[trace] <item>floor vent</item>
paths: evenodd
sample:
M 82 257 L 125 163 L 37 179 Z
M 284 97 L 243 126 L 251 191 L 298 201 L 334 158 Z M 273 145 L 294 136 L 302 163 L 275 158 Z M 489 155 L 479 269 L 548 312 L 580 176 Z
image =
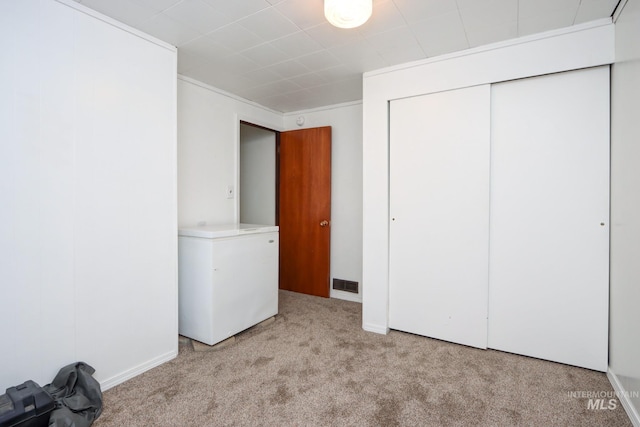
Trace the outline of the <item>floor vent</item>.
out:
M 338 279 L 334 278 L 333 281 L 333 289 L 336 290 L 345 291 L 347 292 L 358 293 L 358 282 L 345 280 L 343 279 Z

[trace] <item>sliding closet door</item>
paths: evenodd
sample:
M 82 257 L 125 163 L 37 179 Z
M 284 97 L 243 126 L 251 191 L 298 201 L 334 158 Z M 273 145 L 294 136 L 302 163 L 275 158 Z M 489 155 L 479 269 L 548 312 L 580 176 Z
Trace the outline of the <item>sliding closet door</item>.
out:
M 603 371 L 607 369 L 609 198 L 609 68 L 601 67 L 497 84 L 492 87 L 491 217 L 490 258 L 489 347 L 497 349 Z
M 389 326 L 394 329 L 482 348 L 487 346 L 488 243 L 489 205 L 490 89 L 487 85 L 392 101 L 390 108 L 390 264 Z

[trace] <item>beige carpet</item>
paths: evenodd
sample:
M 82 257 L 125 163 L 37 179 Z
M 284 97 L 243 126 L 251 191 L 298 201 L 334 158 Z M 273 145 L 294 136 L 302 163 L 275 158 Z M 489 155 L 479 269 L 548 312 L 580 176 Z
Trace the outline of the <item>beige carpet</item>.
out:
M 212 351 L 194 351 L 190 342 L 183 343 L 176 359 L 105 392 L 103 413 L 93 426 L 395 426 L 632 426 L 617 399 L 615 409 L 588 409 L 588 398 L 578 398 L 570 392 L 613 392 L 605 374 L 587 370 L 491 350 L 481 350 L 393 331 L 387 336 L 366 332 L 361 329 L 361 304 L 280 291 L 280 313 L 272 323 L 242 333 L 230 344 Z

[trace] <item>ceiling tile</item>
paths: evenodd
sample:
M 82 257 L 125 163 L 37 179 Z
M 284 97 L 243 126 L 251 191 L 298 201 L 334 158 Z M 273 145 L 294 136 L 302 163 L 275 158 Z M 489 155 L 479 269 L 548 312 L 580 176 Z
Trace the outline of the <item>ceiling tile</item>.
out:
M 332 85 L 328 92 L 338 95 L 339 102 L 352 101 L 350 100 L 362 99 L 362 76 L 358 77 L 336 83 Z
M 327 80 L 318 74 L 314 72 L 296 76 L 290 78 L 290 80 L 302 87 L 309 88 L 327 83 Z
M 288 93 L 302 89 L 299 85 L 289 80 L 282 80 L 271 83 L 264 86 L 272 89 L 275 93 L 279 93 L 284 94 Z
M 580 3 L 580 0 L 518 0 L 518 8 L 519 18 L 540 17 L 544 15 L 548 16 L 556 11 L 564 9 L 573 9 L 575 14 Z
M 323 11 L 323 0 L 76 0 L 82 4 L 178 47 L 178 69 L 181 74 L 255 101 L 258 97 L 266 107 L 284 111 L 309 108 L 359 99 L 361 95 L 362 72 L 461 50 L 518 36 L 555 29 L 609 16 L 619 0 L 374 0 L 373 17 L 359 29 L 339 29 L 326 22 Z
M 302 90 L 284 95 L 277 95 L 272 97 L 264 98 L 261 102 L 265 102 L 272 103 L 278 106 L 279 110 L 277 111 L 287 112 L 298 111 L 302 110 L 307 109 L 307 104 L 302 102 L 302 99 L 311 99 L 311 94 L 307 91 Z
M 426 55 L 430 57 L 466 49 L 470 47 L 458 11 L 454 11 L 435 18 L 412 23 L 411 28 Z
M 147 6 L 132 2 L 128 0 L 114 0 L 110 1 L 98 0 L 82 0 L 81 4 L 119 21 L 132 26 L 135 27 L 148 20 L 158 12 L 154 9 Z
M 309 72 L 310 70 L 295 60 L 289 60 L 264 68 L 264 70 L 268 70 L 274 72 L 282 78 L 290 78 L 299 75 L 304 74 Z
M 198 55 L 191 54 L 179 49 L 178 52 L 178 73 L 183 74 L 196 67 L 201 66 L 207 63 L 206 59 Z
M 274 8 L 268 8 L 242 19 L 236 22 L 256 34 L 264 40 L 268 41 L 286 36 L 299 31 L 298 27 L 281 14 Z
M 612 16 L 613 13 L 618 2 L 618 0 L 593 0 L 589 1 L 585 0 L 581 2 L 574 24 L 576 24 Z
M 227 17 L 218 12 L 200 0 L 183 0 L 183 1 L 166 10 L 162 13 L 177 21 L 202 33 L 207 33 L 221 27 L 229 22 Z
M 269 98 L 270 97 L 284 95 L 280 92 L 279 92 L 274 88 L 270 86 L 262 85 L 264 86 L 252 87 L 244 91 L 246 98 L 260 103 L 263 105 L 267 105 L 269 104 L 264 104 L 261 100 L 265 98 Z
M 406 22 L 401 14 L 392 0 L 388 0 L 384 1 L 380 1 L 374 4 L 372 15 L 369 20 L 356 30 L 366 37 L 367 37 L 377 33 L 387 32 L 387 31 L 401 27 L 406 27 Z
M 307 90 L 311 93 L 309 101 L 310 106 L 308 108 L 345 102 L 360 100 L 362 99 L 362 76 L 358 76 L 353 78 L 330 84 L 315 87 Z
M 380 53 L 386 52 L 392 50 L 404 50 L 406 47 L 419 46 L 417 41 L 411 30 L 407 27 L 404 27 L 382 33 L 375 34 L 366 38 L 367 45 Z
M 200 33 L 174 20 L 163 14 L 158 14 L 136 27 L 142 31 L 147 33 L 175 46 L 182 44 L 201 35 Z
M 380 54 L 375 46 L 365 40 L 361 40 L 353 43 L 337 46 L 328 50 L 343 64 L 353 71 L 361 73 L 390 65 Z
M 322 46 L 303 31 L 298 32 L 273 41 L 270 43 L 276 48 L 291 57 L 296 57 L 305 55 L 322 49 Z
M 456 0 L 394 0 L 395 4 L 405 19 L 408 23 L 426 20 L 458 10 Z
M 555 10 L 551 13 L 520 18 L 518 24 L 518 35 L 521 36 L 537 33 L 560 28 L 571 26 L 574 22 L 577 11 L 577 9 L 573 7 L 563 9 Z
M 221 57 L 216 59 L 214 63 L 218 66 L 234 74 L 239 74 L 253 71 L 259 69 L 260 67 L 257 63 L 238 53 L 235 53 L 230 55 Z
M 244 27 L 236 23 L 232 23 L 207 34 L 209 38 L 217 42 L 234 51 L 241 51 L 258 45 L 263 43 L 262 39 Z
M 403 27 L 383 33 L 380 33 L 367 38 L 367 42 L 374 47 L 379 54 L 385 59 L 388 64 L 395 64 L 412 61 L 425 58 L 426 56 L 415 37 L 409 28 Z
M 288 95 L 277 94 L 275 95 L 257 99 L 254 101 L 262 105 L 269 105 L 278 111 L 287 111 L 288 108 L 290 108 L 291 99 Z
M 255 13 L 271 6 L 269 2 L 265 0 L 232 0 L 234 1 L 226 0 L 202 0 L 210 6 L 227 16 L 230 20 L 235 21 L 244 17 Z
M 290 59 L 287 55 L 280 51 L 269 43 L 267 43 L 251 48 L 241 52 L 242 55 L 255 62 L 262 67 L 268 66 L 280 62 Z
M 308 29 L 304 31 L 321 45 L 327 48 L 363 40 L 363 38 L 359 32 L 352 29 L 343 29 L 335 27 L 327 22 Z
M 180 50 L 192 55 L 197 55 L 202 57 L 209 62 L 214 60 L 219 57 L 230 55 L 232 51 L 205 36 L 202 36 L 180 45 Z
M 336 66 L 340 65 L 340 61 L 336 57 L 326 50 L 316 52 L 296 58 L 299 62 L 308 68 L 314 70 L 319 70 Z
M 277 105 L 280 105 L 282 109 L 281 111 L 298 111 L 303 110 L 309 108 L 307 100 L 311 98 L 312 96 L 311 92 L 303 89 L 303 90 L 292 92 L 284 96 L 286 99 L 286 101 L 281 102 Z
M 301 29 L 306 29 L 325 22 L 324 11 L 324 4 L 323 0 L 284 0 L 275 6 L 278 11 L 279 11 Z
M 470 47 L 475 47 L 514 38 L 518 36 L 518 25 L 516 21 L 514 21 L 505 25 L 496 25 L 473 31 L 467 31 L 467 37 L 469 41 Z
M 387 62 L 387 66 L 405 63 L 425 59 L 426 55 L 420 46 L 416 42 L 416 45 L 411 47 L 404 48 L 396 50 L 392 50 L 385 52 L 381 53 L 381 57 Z M 362 71 L 364 72 L 373 70 L 381 67 L 372 67 Z
M 229 92 L 234 93 L 241 87 L 248 85 L 249 81 L 243 76 L 226 72 L 227 71 L 221 69 L 217 64 L 206 64 L 189 71 L 189 77 L 215 87 Z
M 467 32 L 475 32 L 498 26 L 504 26 L 508 24 L 517 22 L 518 16 L 518 3 L 513 0 L 490 0 L 474 1 L 466 0 L 465 4 L 470 4 L 470 7 L 464 7 L 460 6 L 460 15 L 464 26 Z
M 183 0 L 133 0 L 133 2 L 137 3 L 145 7 L 153 10 L 157 12 L 160 12 L 169 8 Z
M 281 80 L 283 78 L 274 72 L 264 68 L 260 68 L 260 69 L 242 74 L 250 83 L 247 85 L 250 87 L 256 87 L 261 86 Z
M 280 80 L 257 87 L 255 87 L 250 90 L 246 92 L 250 98 L 248 99 L 257 100 L 269 97 L 280 95 L 285 95 L 285 94 L 301 90 L 302 88 L 296 84 L 290 81 L 286 80 Z
M 354 78 L 361 75 L 361 73 L 353 71 L 344 65 L 339 65 L 339 66 L 328 68 L 317 72 L 318 75 L 326 80 L 331 83 L 347 79 Z

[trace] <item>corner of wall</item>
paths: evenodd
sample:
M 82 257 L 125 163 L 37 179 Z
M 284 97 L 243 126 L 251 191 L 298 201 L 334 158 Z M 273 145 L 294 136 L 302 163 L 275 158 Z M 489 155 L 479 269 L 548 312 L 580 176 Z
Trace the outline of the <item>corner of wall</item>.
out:
M 632 396 L 632 393 L 639 393 L 639 391 L 634 391 L 626 390 L 622 383 L 610 366 L 607 372 L 607 376 L 615 392 L 616 396 L 621 403 L 634 427 L 640 427 L 640 414 L 631 400 Z

